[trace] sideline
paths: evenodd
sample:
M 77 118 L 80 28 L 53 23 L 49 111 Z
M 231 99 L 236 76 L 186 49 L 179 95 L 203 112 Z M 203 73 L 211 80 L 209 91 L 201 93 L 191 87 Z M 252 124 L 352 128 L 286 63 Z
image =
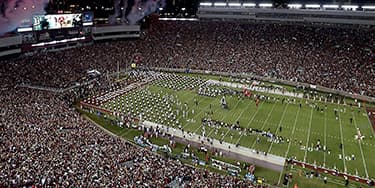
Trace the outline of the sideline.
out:
M 143 150 L 146 150 L 152 153 L 153 154 L 158 156 L 166 160 L 168 160 L 168 162 L 170 162 L 181 165 L 189 167 L 196 170 L 201 170 L 208 171 L 212 173 L 218 174 L 220 173 L 213 172 L 209 170 L 210 169 L 196 167 L 190 164 L 181 162 L 176 160 L 170 159 L 166 157 L 159 154 L 160 153 L 153 152 L 147 149 L 129 141 L 129 140 L 113 133 L 114 132 L 109 131 L 86 115 L 81 113 L 79 113 L 81 117 L 82 117 L 91 123 L 98 127 L 102 130 L 107 133 L 111 136 L 117 137 L 128 144 L 129 144 Z M 266 186 L 267 184 L 270 188 L 277 187 L 266 183 L 265 183 Z M 223 176 L 227 176 L 229 175 L 225 175 Z M 80 108 L 75 108 L 78 109 Z M 188 141 L 187 143 L 189 143 Z M 228 155 L 227 157 L 229 157 Z
M 197 145 L 199 149 L 199 147 L 203 146 L 211 150 L 215 150 L 222 151 L 224 155 L 234 159 L 255 164 L 255 165 L 263 167 L 277 171 L 282 171 L 284 167 L 285 163 L 285 158 L 283 157 L 270 154 L 265 155 L 261 152 L 258 152 L 253 149 L 241 146 L 236 147 L 236 145 L 225 142 L 221 142 L 215 139 L 208 139 L 211 141 L 207 141 L 207 138 L 204 138 L 194 133 L 185 134 L 182 130 L 177 129 L 166 126 L 148 121 L 144 121 L 142 125 L 149 128 L 154 128 L 159 127 L 159 129 L 167 134 L 172 135 L 173 139 L 177 139 L 177 142 L 186 142 L 192 145 Z
M 144 148 L 139 146 L 134 143 L 131 142 L 127 139 L 115 134 L 112 132 L 106 129 L 102 126 L 93 120 L 85 114 L 80 113 L 81 118 L 82 117 L 102 130 L 112 136 L 119 138 L 127 143 L 137 147 L 141 148 L 145 149 Z

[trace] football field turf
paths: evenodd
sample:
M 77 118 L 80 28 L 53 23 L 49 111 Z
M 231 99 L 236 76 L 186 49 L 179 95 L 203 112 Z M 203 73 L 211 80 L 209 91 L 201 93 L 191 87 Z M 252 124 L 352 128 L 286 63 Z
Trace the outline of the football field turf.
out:
M 142 112 L 142 119 L 178 128 L 201 135 L 203 131 L 207 137 L 216 139 L 284 157 L 294 157 L 300 161 L 333 169 L 335 168 L 342 172 L 346 170 L 349 174 L 358 175 L 362 177 L 375 177 L 375 162 L 373 158 L 375 149 L 374 133 L 371 126 L 364 108 L 327 102 L 296 98 L 294 103 L 292 97 L 262 93 L 258 94 L 269 96 L 271 100 L 261 100 L 257 108 L 254 98 L 248 98 L 237 95 L 226 95 L 227 109 L 222 108 L 221 103 L 222 95 L 212 97 L 199 95 L 197 84 L 188 88 L 171 88 L 172 83 L 158 81 L 104 103 L 102 107 L 112 111 L 116 111 L 125 114 L 132 113 L 133 117 Z M 234 129 L 227 126 L 223 126 L 216 128 L 209 126 L 202 127 L 202 118 L 209 118 L 216 121 L 230 124 L 234 124 L 238 121 L 241 128 L 264 131 L 283 138 L 282 142 L 271 142 L 269 138 L 255 133 L 246 133 L 242 130 Z M 357 127 L 365 138 L 360 142 L 354 138 L 357 133 Z M 319 139 L 321 147 L 326 146 L 326 150 L 315 150 Z M 335 108 L 337 112 L 338 119 L 335 114 Z M 187 117 L 182 114 L 188 112 Z

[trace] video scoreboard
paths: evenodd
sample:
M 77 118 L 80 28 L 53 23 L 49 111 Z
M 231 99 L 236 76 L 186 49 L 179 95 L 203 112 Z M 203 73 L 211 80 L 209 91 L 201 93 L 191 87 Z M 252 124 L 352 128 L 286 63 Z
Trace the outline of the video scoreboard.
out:
M 92 26 L 93 24 L 93 13 L 91 12 L 83 12 L 85 13 L 63 14 L 55 14 L 39 15 L 35 15 L 31 18 L 24 19 L 21 24 L 16 31 L 21 32 L 28 32 L 33 31 L 52 30 L 57 29 L 76 28 L 88 26 Z

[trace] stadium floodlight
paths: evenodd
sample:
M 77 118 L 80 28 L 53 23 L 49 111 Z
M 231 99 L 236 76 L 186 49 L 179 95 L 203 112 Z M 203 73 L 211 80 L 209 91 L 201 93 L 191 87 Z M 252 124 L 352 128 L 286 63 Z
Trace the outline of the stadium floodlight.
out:
M 32 44 L 32 47 L 40 46 L 44 46 L 45 44 L 43 41 L 42 43 Z
M 228 6 L 238 7 L 242 5 L 239 3 L 228 3 Z
M 260 2 L 259 7 L 272 7 L 272 4 L 268 3 L 261 3 Z
M 212 6 L 212 3 L 210 2 L 204 2 L 200 3 L 200 6 Z
M 323 8 L 328 9 L 338 9 L 339 7 L 339 5 L 329 4 L 327 5 L 323 5 Z
M 298 9 L 302 7 L 302 5 L 300 4 L 288 4 L 287 6 L 290 8 L 294 8 Z
M 359 6 L 357 5 L 342 5 L 341 7 L 344 9 L 350 9 L 354 10 L 358 9 Z
M 88 23 L 83 23 L 83 26 L 89 26 L 93 25 L 93 22 L 86 22 Z
M 17 32 L 27 32 L 32 31 L 32 28 L 30 27 L 26 28 L 19 28 L 18 27 Z
M 318 4 L 306 4 L 305 7 L 308 8 L 320 8 L 320 5 Z
M 177 21 L 175 20 L 182 21 L 198 21 L 198 19 L 196 18 L 159 18 L 159 20 L 166 21 L 171 21 L 169 20 Z
M 227 4 L 223 2 L 218 2 L 214 3 L 214 6 L 226 6 Z
M 59 41 L 43 42 L 35 44 L 32 44 L 32 47 L 41 46 L 49 45 L 53 44 L 64 43 L 74 41 L 83 40 L 86 38 L 84 37 L 78 37 L 80 38 L 65 39 Z
M 254 3 L 243 3 L 242 5 L 245 7 L 254 7 L 257 5 Z
M 362 6 L 362 9 L 375 9 L 375 6 Z

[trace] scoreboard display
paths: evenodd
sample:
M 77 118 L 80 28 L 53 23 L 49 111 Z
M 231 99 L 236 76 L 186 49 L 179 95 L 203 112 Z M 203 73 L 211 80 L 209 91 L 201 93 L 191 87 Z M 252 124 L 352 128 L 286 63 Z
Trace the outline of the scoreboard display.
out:
M 33 30 L 54 29 L 58 29 L 69 28 L 78 27 L 82 26 L 82 14 L 58 14 L 54 15 L 35 15 L 33 18 Z
M 73 28 L 71 29 L 79 28 L 84 29 L 89 26 L 93 26 L 93 22 L 94 18 L 93 12 L 84 12 L 82 13 L 73 13 L 57 14 L 37 15 L 33 15 L 32 17 L 22 20 L 20 25 L 18 26 L 17 31 L 20 32 L 43 31 L 44 30 L 55 30 Z
M 47 29 L 47 22 L 44 15 L 35 15 L 34 17 L 33 15 L 32 24 L 32 30 L 36 30 L 37 31 L 45 29 Z

